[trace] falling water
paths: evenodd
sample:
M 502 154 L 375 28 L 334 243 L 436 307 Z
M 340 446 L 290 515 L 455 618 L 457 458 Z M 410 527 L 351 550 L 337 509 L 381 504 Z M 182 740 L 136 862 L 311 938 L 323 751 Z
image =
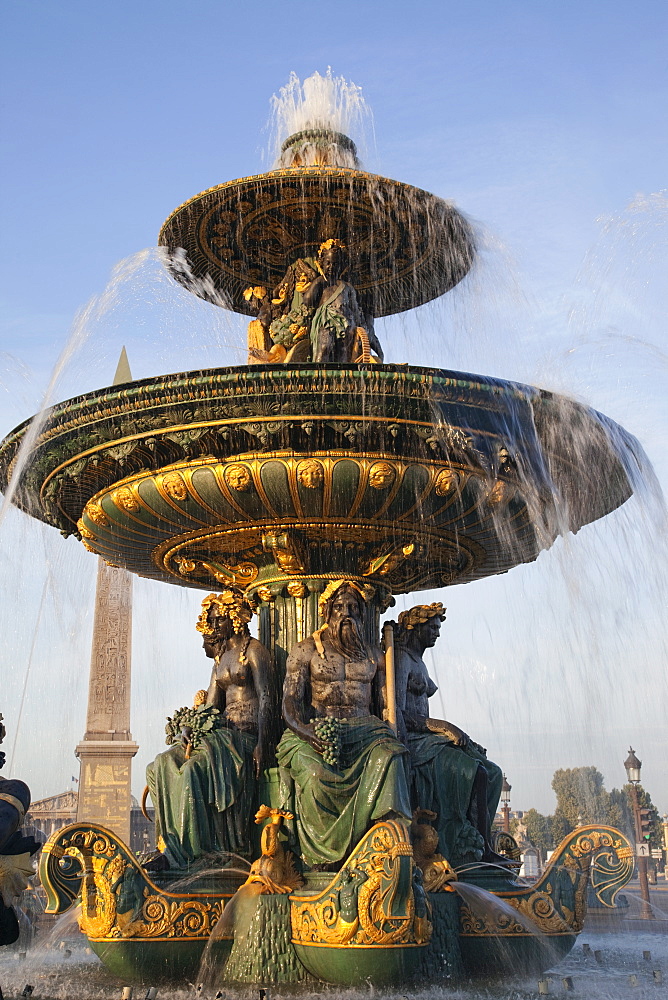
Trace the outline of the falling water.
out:
M 611 751 L 601 734 L 620 727 L 628 712 L 647 721 L 648 739 L 656 740 L 667 681 L 660 673 L 662 606 L 666 593 L 665 557 L 666 515 L 661 490 L 645 456 L 625 439 L 613 443 L 634 487 L 634 497 L 603 521 L 568 535 L 568 507 L 556 496 L 555 515 L 563 533 L 551 550 L 503 579 L 481 581 L 474 587 L 399 597 L 399 607 L 440 598 L 449 603 L 447 651 L 435 648 L 430 664 L 448 698 L 442 716 L 460 722 L 491 747 L 490 754 L 530 782 L 540 760 L 540 782 L 545 786 L 551 767 L 592 762 L 603 768 Z M 407 315 L 379 321 L 378 330 L 389 361 L 489 371 L 547 387 L 602 408 L 637 432 L 635 414 L 655 419 L 645 437 L 652 445 L 665 430 L 665 414 L 654 413 L 643 387 L 666 370 L 666 356 L 657 345 L 656 323 L 666 310 L 646 316 L 643 295 L 665 247 L 665 199 L 655 195 L 603 225 L 602 238 L 585 263 L 570 299 L 555 309 L 564 322 L 554 323 L 527 301 L 496 240 L 478 233 L 479 258 L 472 272 L 449 296 Z M 161 250 L 150 249 L 120 263 L 107 289 L 81 312 L 45 391 L 32 439 L 53 399 L 110 382 L 119 348 L 130 337 L 130 362 L 135 376 L 244 362 L 244 321 L 185 292 L 167 275 Z M 13 662 L 24 665 L 33 635 L 26 623 L 31 599 L 14 597 L 21 583 L 40 600 L 35 566 L 48 564 L 51 607 L 45 615 L 42 664 L 37 683 L 23 674 L 32 715 L 22 722 L 16 776 L 31 779 L 26 733 L 56 734 L 57 773 L 83 727 L 83 709 L 68 727 L 67 746 L 57 747 L 63 721 L 50 699 L 55 680 L 65 703 L 82 705 L 90 626 L 85 600 L 92 587 L 92 560 L 76 545 L 9 509 L 13 489 L 8 490 L 2 506 L 2 563 L 8 595 L 4 639 Z M 198 638 L 191 633 L 198 596 L 159 584 L 136 582 L 137 619 L 149 624 L 136 639 L 138 675 L 133 724 L 144 746 L 134 774 L 161 749 L 162 716 L 194 691 L 191 662 L 204 672 Z M 372 118 L 359 88 L 328 72 L 300 82 L 295 74 L 274 100 L 275 154 L 281 166 L 293 165 L 295 146 L 280 152 L 288 135 L 324 129 L 350 136 L 363 145 Z M 77 915 L 71 910 L 25 965 L 8 948 L 0 956 L 0 983 L 16 992 L 43 968 L 57 968 L 57 997 L 79 996 L 77 978 L 89 997 L 118 997 L 95 958 L 76 950 L 76 963 L 62 961 L 52 945 L 72 930 Z M 588 996 L 621 997 L 646 939 L 602 936 L 609 959 L 606 968 L 586 968 L 576 952 L 560 965 L 559 974 L 583 975 Z M 505 997 L 525 995 L 535 983 L 490 984 L 478 995 Z M 618 677 L 627 660 L 646 671 L 646 686 L 629 690 Z M 553 736 L 543 716 L 555 707 L 566 718 L 568 735 Z M 299 150 L 304 162 L 319 162 L 318 142 L 307 136 Z M 341 166 L 357 166 L 356 153 L 334 142 Z M 491 513 L 497 534 L 509 531 L 500 506 Z M 60 661 L 79 664 L 79 672 L 63 678 L 56 667 Z M 175 984 L 168 996 L 193 997 L 192 987 Z M 588 443 L 571 436 L 575 464 Z M 652 936 L 650 948 L 668 962 L 667 948 Z M 642 327 L 635 338 L 626 333 L 630 320 Z M 18 462 L 24 469 L 30 446 L 28 440 Z M 587 756 L 603 744 L 605 760 Z M 353 1000 L 367 991 L 338 991 Z M 553 530 L 542 525 L 536 506 L 536 530 Z M 520 331 L 517 309 L 529 325 Z

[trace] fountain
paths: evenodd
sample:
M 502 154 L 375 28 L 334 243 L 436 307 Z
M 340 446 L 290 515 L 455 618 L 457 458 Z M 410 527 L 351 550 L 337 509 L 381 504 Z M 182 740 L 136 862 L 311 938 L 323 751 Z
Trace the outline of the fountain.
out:
M 533 387 L 474 374 L 387 363 L 375 332 L 374 319 L 412 309 L 445 294 L 467 276 L 476 254 L 474 231 L 454 206 L 422 190 L 365 172 L 340 121 L 326 111 L 304 117 L 282 144 L 276 169 L 209 188 L 173 211 L 158 237 L 173 280 L 208 302 L 249 316 L 248 364 L 130 381 L 68 400 L 16 428 L 0 445 L 0 486 L 18 508 L 80 541 L 110 564 L 159 581 L 209 591 L 198 625 L 214 665 L 211 687 L 168 723 L 171 748 L 149 768 L 149 789 L 159 816 L 160 854 L 139 862 L 111 830 L 80 822 L 54 833 L 43 850 L 40 872 L 52 913 L 63 912 L 81 898 L 80 926 L 110 970 L 138 980 L 195 975 L 203 957 L 216 982 L 403 984 L 411 978 L 546 968 L 570 949 L 583 924 L 588 883 L 605 906 L 632 876 L 632 848 L 620 832 L 605 826 L 580 827 L 564 840 L 540 881 L 529 885 L 517 879 L 512 842 L 493 850 L 488 823 L 498 769 L 466 734 L 429 717 L 421 651 L 436 640 L 442 605 L 420 605 L 378 634 L 380 617 L 400 594 L 480 580 L 534 560 L 562 534 L 575 531 L 626 503 L 640 475 L 641 447 L 622 427 L 584 405 Z M 435 805 L 444 772 L 463 806 Z M 253 614 L 258 616 L 258 640 L 247 629 Z M 423 644 L 411 652 L 412 631 Z

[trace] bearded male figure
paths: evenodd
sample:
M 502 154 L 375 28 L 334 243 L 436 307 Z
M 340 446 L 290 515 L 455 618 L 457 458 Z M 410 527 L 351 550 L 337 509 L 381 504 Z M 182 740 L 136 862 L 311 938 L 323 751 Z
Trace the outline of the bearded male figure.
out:
M 283 717 L 288 727 L 277 748 L 277 758 L 294 789 L 296 828 L 302 856 L 308 864 L 322 868 L 336 868 L 375 821 L 398 816 L 410 821 L 406 749 L 395 737 L 389 725 L 376 714 L 386 710 L 385 663 L 380 649 L 369 645 L 365 638 L 366 603 L 374 591 L 367 585 L 344 579 L 330 582 L 320 598 L 320 610 L 325 623 L 313 635 L 294 646 L 288 658 L 283 698 Z
M 214 662 L 208 693 L 200 692 L 195 703 L 217 709 L 220 714 L 208 713 L 216 723 L 203 734 L 194 749 L 191 727 L 184 727 L 181 739 L 147 767 L 147 782 L 156 812 L 156 831 L 161 839 L 162 864 L 150 863 L 152 867 L 185 868 L 205 853 L 224 851 L 247 855 L 251 848 L 251 824 L 257 805 L 257 781 L 263 769 L 270 765 L 271 659 L 266 648 L 250 635 L 248 625 L 253 612 L 241 595 L 233 590 L 205 597 L 197 628 L 204 635 L 203 646 L 206 653 Z
M 453 723 L 430 718 L 428 700 L 438 689 L 429 675 L 423 657 L 425 649 L 435 646 L 445 614 L 441 602 L 429 605 L 420 605 L 401 613 L 395 635 L 397 709 L 404 722 L 411 763 L 411 790 L 414 807 L 433 811 L 436 815 L 435 825 L 438 832 L 440 850 L 452 865 L 479 860 L 500 861 L 489 847 L 491 825 L 501 796 L 502 770 L 486 757 L 486 751 Z

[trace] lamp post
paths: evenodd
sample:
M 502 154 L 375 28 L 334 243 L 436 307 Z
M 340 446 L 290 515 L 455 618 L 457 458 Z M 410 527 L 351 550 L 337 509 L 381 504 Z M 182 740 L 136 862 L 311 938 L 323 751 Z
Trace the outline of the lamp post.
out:
M 504 772 L 501 790 L 501 809 L 503 828 L 503 832 L 510 834 L 510 796 L 511 786 L 507 780 L 505 773 Z
M 642 844 L 642 833 L 640 809 L 638 794 L 638 785 L 640 781 L 641 761 L 636 757 L 634 749 L 630 748 L 629 755 L 624 763 L 632 793 L 636 846 L 636 853 L 638 849 L 638 845 Z M 647 865 L 647 858 L 644 854 L 636 857 L 642 900 L 641 917 L 647 919 L 654 919 L 650 901 Z

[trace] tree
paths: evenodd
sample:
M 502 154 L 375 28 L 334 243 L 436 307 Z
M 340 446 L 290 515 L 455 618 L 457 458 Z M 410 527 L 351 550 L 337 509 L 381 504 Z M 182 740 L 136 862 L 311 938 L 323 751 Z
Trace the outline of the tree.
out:
M 620 830 L 629 839 L 631 843 L 635 843 L 635 830 L 632 801 L 630 792 L 631 786 L 627 785 L 622 789 L 613 788 L 609 795 L 609 801 L 608 812 L 606 821 L 608 825 Z
M 629 783 L 621 789 L 613 789 L 609 794 L 605 789 L 602 774 L 593 766 L 556 770 L 551 784 L 558 800 L 553 816 L 545 816 L 532 809 L 524 813 L 522 822 L 526 826 L 527 836 L 533 845 L 545 852 L 556 846 L 581 823 L 588 824 L 600 823 L 620 830 L 633 845 L 636 838 L 633 809 L 632 787 Z M 647 791 L 638 785 L 638 800 L 640 808 L 650 809 L 652 813 L 650 848 L 662 848 L 663 830 L 660 816 Z
M 609 796 L 604 787 L 602 774 L 593 766 L 557 770 L 553 775 L 552 786 L 558 798 L 554 816 L 555 837 L 558 830 L 561 837 L 565 836 L 578 826 L 580 818 L 584 823 L 606 823 L 609 805 Z
M 540 814 L 536 809 L 532 808 L 523 814 L 523 821 L 526 827 L 527 835 L 528 840 L 536 847 L 540 849 L 543 857 L 554 847 L 554 839 L 552 833 L 552 828 L 551 817 Z

